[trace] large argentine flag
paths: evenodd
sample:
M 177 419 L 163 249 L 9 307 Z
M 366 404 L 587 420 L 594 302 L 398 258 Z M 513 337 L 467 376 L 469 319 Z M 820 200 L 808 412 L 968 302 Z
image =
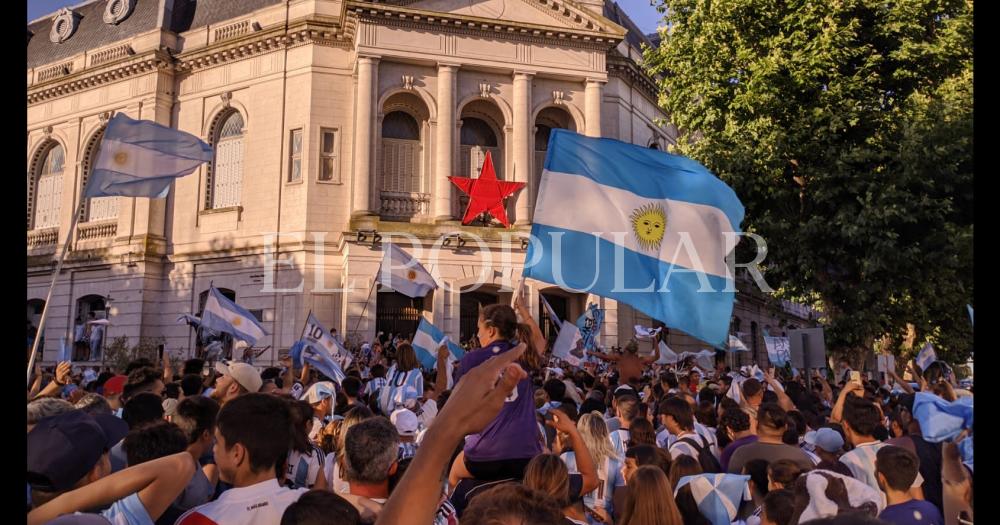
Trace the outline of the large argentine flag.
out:
M 387 244 L 384 249 L 383 257 L 380 270 L 376 278 L 378 282 L 391 288 L 396 291 L 412 298 L 426 296 L 428 292 L 438 287 L 433 277 L 420 263 L 407 252 L 394 244 Z
M 263 327 L 251 313 L 227 298 L 213 286 L 206 301 L 201 320 L 202 327 L 212 330 L 218 333 L 228 333 L 235 339 L 245 341 L 253 346 L 259 338 L 267 335 Z
M 192 173 L 200 165 L 213 159 L 213 150 L 210 146 L 193 135 L 149 121 L 134 120 L 118 112 L 110 121 L 105 132 L 92 174 L 89 178 L 84 193 L 84 197 L 119 196 L 160 198 L 167 196 L 171 182 L 175 179 Z
M 734 243 L 737 234 L 745 211 L 733 190 L 694 160 L 609 139 L 590 138 L 564 130 L 552 130 L 533 220 L 532 235 L 537 239 L 528 249 L 525 276 L 573 289 L 619 300 L 666 324 L 712 344 L 719 345 L 726 343 L 735 291 L 725 260 Z
M 415 351 L 417 357 L 423 368 L 430 370 L 436 368 L 437 356 L 437 350 L 447 338 L 443 332 L 425 319 L 421 319 L 417 331 L 411 344 Z M 459 345 L 447 339 L 447 345 L 451 353 L 450 361 L 455 361 L 459 360 L 463 357 L 465 352 Z
M 335 359 L 342 368 L 348 368 L 353 360 L 352 355 L 343 346 L 321 323 L 311 311 L 302 332 L 301 339 L 319 348 L 322 348 Z

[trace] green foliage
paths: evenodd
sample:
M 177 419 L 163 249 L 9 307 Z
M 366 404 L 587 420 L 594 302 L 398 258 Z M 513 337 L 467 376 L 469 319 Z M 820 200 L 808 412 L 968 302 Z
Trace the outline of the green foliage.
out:
M 162 366 L 158 354 L 158 347 L 165 342 L 165 338 L 141 338 L 135 346 L 129 346 L 129 338 L 125 336 L 118 336 L 104 346 L 104 363 L 117 373 L 123 373 L 129 362 L 142 357 L 151 360 L 155 366 Z M 170 356 L 172 367 L 176 373 L 181 369 L 175 358 Z
M 734 188 L 748 210 L 743 229 L 761 234 L 768 243 L 766 278 L 789 298 L 816 296 L 828 323 L 826 342 L 834 350 L 850 353 L 872 348 L 874 340 L 886 334 L 898 341 L 912 322 L 921 339 L 931 339 L 942 359 L 962 361 L 971 349 L 971 329 L 964 305 L 972 301 L 973 170 L 972 159 L 972 0 L 831 0 L 823 2 L 763 0 L 661 0 L 667 25 L 660 48 L 646 50 L 646 64 L 661 87 L 660 102 L 681 133 L 675 152 L 698 159 Z

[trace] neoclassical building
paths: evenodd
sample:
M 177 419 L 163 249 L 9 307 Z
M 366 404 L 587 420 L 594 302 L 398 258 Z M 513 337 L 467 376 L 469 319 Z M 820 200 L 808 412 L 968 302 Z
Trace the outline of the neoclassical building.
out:
M 270 335 L 257 345 L 272 347 L 258 359 L 269 363 L 298 338 L 310 310 L 328 326 L 362 340 L 381 332 L 412 332 L 421 316 L 461 341 L 474 334 L 478 304 L 509 300 L 526 255 L 520 237 L 527 234 L 549 132 L 556 127 L 665 150 L 677 134 L 656 104 L 655 84 L 641 69 L 641 47 L 652 44 L 616 4 L 600 0 L 94 0 L 32 21 L 27 27 L 28 121 L 27 180 L 28 320 L 37 323 L 60 248 L 68 241 L 70 251 L 54 292 L 46 328 L 44 363 L 57 359 L 60 339 L 72 342 L 76 319 L 109 318 L 107 337 L 163 338 L 168 351 L 191 355 L 198 345 L 193 330 L 176 322 L 180 313 L 199 313 L 211 283 L 259 317 Z M 215 148 L 215 161 L 175 183 L 167 199 L 102 198 L 79 202 L 108 119 L 118 112 L 196 134 Z M 528 184 L 507 202 L 513 228 L 459 224 L 468 199 L 447 180 L 448 175 L 477 176 L 488 151 L 499 178 Z M 410 235 L 418 245 L 402 244 L 426 261 L 445 287 L 418 301 L 373 285 L 383 243 L 397 232 Z M 562 318 L 576 319 L 591 301 L 607 309 L 602 342 L 610 347 L 630 337 L 633 324 L 652 324 L 649 318 L 615 302 L 530 281 L 531 309 L 542 317 L 538 294 L 544 294 Z M 806 312 L 770 304 L 759 294 L 740 294 L 733 329 L 763 354 L 762 330 L 807 324 Z M 669 340 L 676 351 L 697 350 L 705 345 L 677 332 Z M 595 213 L 567 203 L 567 213 Z M 70 236 L 72 214 L 79 214 L 79 225 Z

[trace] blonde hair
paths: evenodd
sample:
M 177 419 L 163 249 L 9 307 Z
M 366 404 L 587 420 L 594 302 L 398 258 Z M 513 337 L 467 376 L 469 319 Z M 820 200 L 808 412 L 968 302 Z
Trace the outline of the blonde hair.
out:
M 601 414 L 596 411 L 581 415 L 578 421 L 577 427 L 583 441 L 592 457 L 600 475 L 608 476 L 606 458 L 621 460 L 616 450 L 611 443 L 608 428 Z
M 346 437 L 349 429 L 353 426 L 369 418 L 373 417 L 373 413 L 366 407 L 361 406 L 353 408 L 346 412 L 337 429 L 336 442 L 337 443 L 336 458 L 341 472 L 346 472 L 346 460 L 345 456 L 346 444 Z
M 619 523 L 621 525 L 683 525 L 683 521 L 675 501 L 671 484 L 660 468 L 654 466 L 646 465 L 637 469 L 628 482 L 628 491 L 623 511 Z
M 553 454 L 540 454 L 530 461 L 525 470 L 523 484 L 530 489 L 536 490 L 553 498 L 561 508 L 570 506 L 569 481 L 569 473 L 566 464 L 557 456 Z

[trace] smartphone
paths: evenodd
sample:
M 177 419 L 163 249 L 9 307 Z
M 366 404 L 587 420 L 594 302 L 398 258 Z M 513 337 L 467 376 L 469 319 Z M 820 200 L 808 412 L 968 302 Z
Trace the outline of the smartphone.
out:
M 860 384 L 861 384 L 861 375 L 859 371 L 851 371 L 850 374 L 850 381 Z

